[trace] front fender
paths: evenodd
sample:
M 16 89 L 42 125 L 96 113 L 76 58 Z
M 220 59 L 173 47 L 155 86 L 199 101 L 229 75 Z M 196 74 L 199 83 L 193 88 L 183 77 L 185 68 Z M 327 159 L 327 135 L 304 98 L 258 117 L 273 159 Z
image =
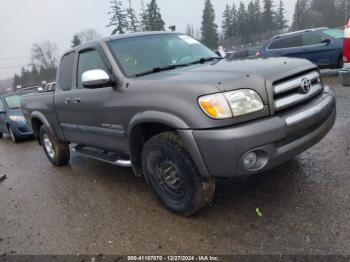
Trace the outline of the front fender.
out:
M 137 114 L 132 118 L 128 127 L 128 137 L 130 137 L 131 133 L 135 126 L 140 125 L 138 124 L 152 123 L 156 123 L 165 125 L 170 127 L 174 129 L 190 129 L 190 128 L 183 120 L 176 116 L 169 113 L 157 111 L 144 111 L 146 112 L 141 112 Z
M 176 116 L 168 113 L 155 111 L 146 111 L 135 115 L 130 122 L 128 129 L 128 134 L 131 157 L 135 168 L 140 170 L 140 163 L 138 163 L 135 156 L 142 152 L 137 152 L 133 146 L 133 131 L 138 125 L 143 124 L 152 123 L 161 124 L 167 126 L 176 130 L 185 143 L 189 153 L 198 169 L 199 173 L 204 177 L 209 177 L 210 175 L 204 162 L 201 154 L 192 134 L 192 130 L 183 120 Z

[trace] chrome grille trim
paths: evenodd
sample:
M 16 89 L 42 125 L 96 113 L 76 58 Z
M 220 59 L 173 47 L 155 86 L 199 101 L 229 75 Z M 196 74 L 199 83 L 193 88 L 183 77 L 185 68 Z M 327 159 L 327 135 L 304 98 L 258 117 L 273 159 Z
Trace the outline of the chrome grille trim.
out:
M 323 88 L 322 84 L 317 84 L 313 86 L 312 86 L 309 93 L 305 94 L 301 93 L 297 93 L 290 95 L 284 97 L 276 100 L 275 103 L 275 110 L 277 111 L 285 109 L 292 106 L 310 99 L 320 93 L 323 89 Z
M 334 99 L 332 96 L 328 95 L 324 95 L 323 98 L 323 100 L 318 104 L 313 107 L 306 110 L 295 115 L 288 117 L 286 120 L 287 125 L 290 126 L 297 124 L 320 112 L 321 112 L 323 108 L 330 104 L 331 104 Z
M 313 81 L 319 78 L 320 76 L 320 74 L 316 71 L 310 73 L 299 77 L 283 83 L 279 84 L 274 87 L 274 93 L 275 95 L 283 93 L 294 89 L 299 87 L 301 83 L 304 78 L 308 79 L 311 81 Z

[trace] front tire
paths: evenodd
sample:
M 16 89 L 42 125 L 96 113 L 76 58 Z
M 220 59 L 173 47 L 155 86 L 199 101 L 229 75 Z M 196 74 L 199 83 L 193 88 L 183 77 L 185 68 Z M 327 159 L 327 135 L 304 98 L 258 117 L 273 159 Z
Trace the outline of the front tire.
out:
M 56 166 L 60 166 L 64 165 L 68 163 L 70 159 L 70 152 L 68 144 L 63 143 L 56 140 L 45 125 L 40 128 L 40 140 L 44 151 L 49 160 L 52 164 Z
M 0 132 L 0 139 L 4 138 L 3 137 L 3 133 Z
M 174 132 L 167 132 L 156 136 L 150 139 L 145 145 L 142 155 L 142 163 L 144 175 L 147 182 L 157 196 L 170 211 L 186 216 L 191 216 L 211 203 L 214 197 L 215 189 L 215 180 L 211 178 L 207 179 L 201 177 L 188 152 L 181 138 Z

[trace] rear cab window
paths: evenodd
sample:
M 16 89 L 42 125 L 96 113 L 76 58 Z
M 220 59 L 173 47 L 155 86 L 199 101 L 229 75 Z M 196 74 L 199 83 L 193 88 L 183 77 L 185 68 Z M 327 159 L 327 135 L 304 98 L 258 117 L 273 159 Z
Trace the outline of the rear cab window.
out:
M 72 86 L 73 74 L 73 69 L 75 56 L 75 52 L 71 52 L 63 56 L 60 63 L 58 75 L 57 82 L 58 87 L 62 90 L 65 91 L 71 90 Z

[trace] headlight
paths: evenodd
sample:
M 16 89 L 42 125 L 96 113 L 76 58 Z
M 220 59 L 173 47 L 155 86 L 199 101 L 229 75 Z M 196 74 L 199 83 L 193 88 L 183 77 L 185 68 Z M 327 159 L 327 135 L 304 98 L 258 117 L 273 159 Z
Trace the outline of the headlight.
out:
M 264 106 L 264 105 L 261 98 L 258 94 L 258 93 L 250 89 L 240 89 L 242 90 L 238 90 L 230 92 L 224 93 L 225 96 L 229 103 L 234 117 L 241 116 L 253 113 L 259 111 L 263 110 Z
M 232 113 L 228 103 L 225 97 L 222 93 L 218 93 L 218 94 L 209 95 L 201 97 L 200 97 L 198 101 L 201 108 L 209 117 L 216 119 L 223 119 L 232 118 Z
M 25 120 L 24 116 L 9 116 L 10 120 L 11 120 L 15 122 L 25 122 Z
M 203 111 L 210 117 L 216 119 L 224 119 L 241 116 L 249 114 L 263 110 L 264 106 L 261 98 L 258 93 L 250 89 L 243 89 L 239 90 L 222 93 L 204 96 L 199 98 L 199 104 Z

